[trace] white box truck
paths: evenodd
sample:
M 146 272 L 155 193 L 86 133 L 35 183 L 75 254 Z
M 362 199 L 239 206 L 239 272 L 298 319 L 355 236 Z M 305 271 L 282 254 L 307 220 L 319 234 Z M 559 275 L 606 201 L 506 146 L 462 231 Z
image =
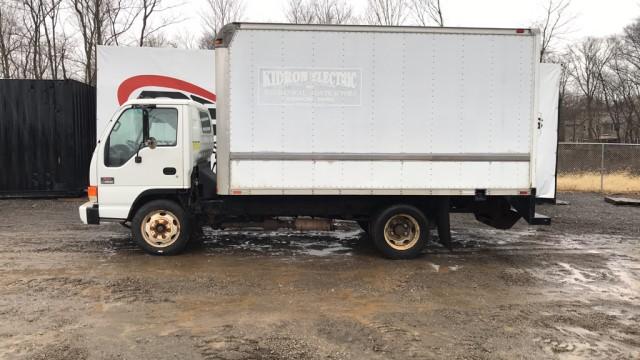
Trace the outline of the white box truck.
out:
M 134 240 L 150 254 L 175 254 L 184 249 L 193 231 L 206 220 L 215 226 L 226 221 L 251 220 L 282 216 L 307 216 L 358 221 L 383 255 L 397 260 L 419 256 L 433 227 L 437 229 L 441 243 L 450 244 L 449 212 L 472 212 L 479 221 L 506 230 L 522 217 L 530 224 L 550 224 L 550 218 L 535 214 L 537 133 L 542 121 L 539 117 L 539 35 L 536 30 L 310 25 L 235 23 L 224 26 L 216 40 L 217 140 L 217 172 L 207 160 L 213 149 L 213 136 L 208 113 L 199 104 L 184 100 L 160 99 L 133 100 L 122 106 L 108 125 L 94 152 L 90 175 L 89 202 L 80 207 L 82 222 L 120 221 L 130 226 Z

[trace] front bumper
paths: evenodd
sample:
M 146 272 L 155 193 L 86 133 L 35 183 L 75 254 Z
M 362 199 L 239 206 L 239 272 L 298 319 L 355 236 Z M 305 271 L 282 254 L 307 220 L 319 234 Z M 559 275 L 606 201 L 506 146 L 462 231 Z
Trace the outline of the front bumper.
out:
M 100 224 L 99 213 L 99 208 L 98 204 L 89 201 L 83 204 L 79 208 L 79 214 L 81 221 L 85 224 Z

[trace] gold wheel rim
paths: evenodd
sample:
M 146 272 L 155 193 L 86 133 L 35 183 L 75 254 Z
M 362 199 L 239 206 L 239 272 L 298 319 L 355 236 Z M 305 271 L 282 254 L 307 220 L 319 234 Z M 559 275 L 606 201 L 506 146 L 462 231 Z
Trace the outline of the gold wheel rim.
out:
M 169 246 L 176 242 L 180 234 L 181 228 L 179 220 L 172 212 L 165 210 L 156 210 L 146 215 L 141 224 L 141 232 L 145 241 L 150 245 L 157 248 L 164 248 Z
M 420 227 L 417 221 L 413 216 L 406 214 L 397 214 L 388 219 L 384 228 L 384 236 L 385 240 L 389 246 L 396 250 L 405 251 L 403 250 L 408 250 L 415 246 L 419 239 L 420 235 Z

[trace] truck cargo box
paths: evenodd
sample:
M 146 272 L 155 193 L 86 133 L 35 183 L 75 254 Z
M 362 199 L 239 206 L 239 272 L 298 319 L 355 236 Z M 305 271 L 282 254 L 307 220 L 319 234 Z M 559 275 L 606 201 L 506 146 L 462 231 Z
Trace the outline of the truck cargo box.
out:
M 240 195 L 280 194 L 472 195 L 481 188 L 487 195 L 521 195 L 530 193 L 535 183 L 536 133 L 538 118 L 539 38 L 536 30 L 300 25 L 236 23 L 223 28 L 216 48 L 218 103 L 218 188 L 219 194 Z

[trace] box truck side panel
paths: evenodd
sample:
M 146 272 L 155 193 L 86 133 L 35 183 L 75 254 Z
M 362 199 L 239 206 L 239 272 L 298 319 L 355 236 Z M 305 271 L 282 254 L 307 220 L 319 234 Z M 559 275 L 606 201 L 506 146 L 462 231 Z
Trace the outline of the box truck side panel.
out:
M 311 185 L 313 189 L 322 190 L 336 189 L 335 193 L 351 192 L 357 194 L 359 190 L 378 189 L 423 190 L 422 194 L 427 194 L 429 190 L 453 189 L 458 190 L 482 188 L 517 189 L 528 181 L 528 162 L 428 162 L 406 161 L 265 161 L 245 160 L 247 161 L 232 161 L 232 183 L 239 188 L 261 190 L 274 189 L 305 189 Z M 454 179 L 452 174 L 459 174 L 464 170 L 465 176 Z M 278 188 L 273 185 L 278 184 Z
M 532 187 L 530 167 L 537 58 L 536 37 L 530 34 L 500 33 L 413 32 L 377 31 L 317 31 L 238 29 L 229 47 L 229 118 L 229 193 L 254 194 L 278 192 L 318 193 L 327 190 L 346 194 L 369 190 L 374 194 L 412 189 L 426 194 L 451 189 L 456 194 L 478 188 L 516 191 Z

